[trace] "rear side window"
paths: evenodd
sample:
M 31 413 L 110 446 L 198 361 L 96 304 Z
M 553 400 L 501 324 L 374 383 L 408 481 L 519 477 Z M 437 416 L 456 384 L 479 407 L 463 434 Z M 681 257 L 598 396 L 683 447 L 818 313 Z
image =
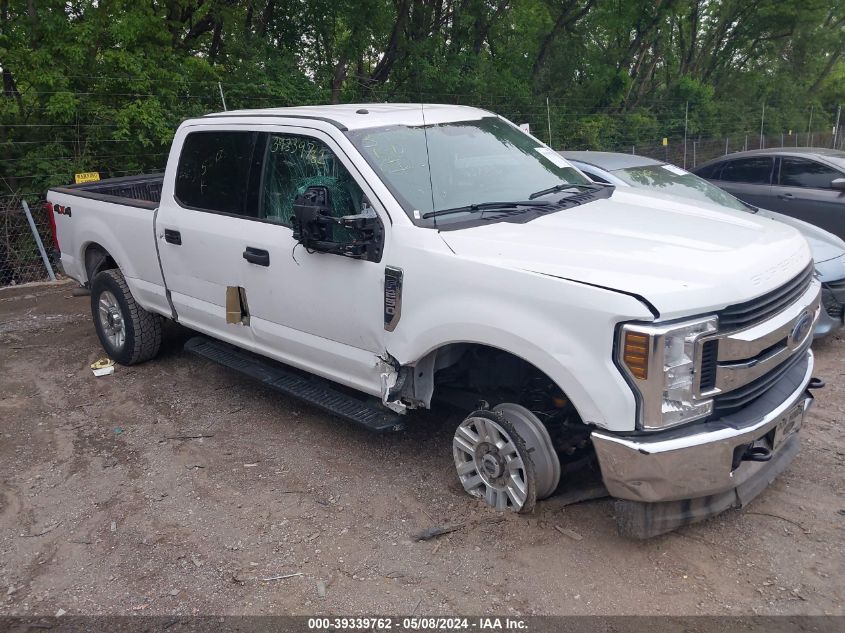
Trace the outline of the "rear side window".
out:
M 697 170 L 693 170 L 695 174 L 702 178 L 709 179 L 719 179 L 719 173 L 724 163 L 720 162 L 705 166 Z
M 753 184 L 770 184 L 770 180 L 773 162 L 772 157 L 756 157 L 732 160 L 723 165 L 719 179 L 723 181 Z
M 175 186 L 175 196 L 181 205 L 195 209 L 241 215 L 254 216 L 256 211 L 246 212 L 246 194 L 249 182 L 251 161 L 257 133 L 233 131 L 207 131 L 191 133 L 186 137 L 179 160 Z
M 783 157 L 781 161 L 780 178 L 780 185 L 785 186 L 824 189 L 831 189 L 831 181 L 837 178 L 842 178 L 843 174 L 832 168 L 817 162 L 800 158 Z

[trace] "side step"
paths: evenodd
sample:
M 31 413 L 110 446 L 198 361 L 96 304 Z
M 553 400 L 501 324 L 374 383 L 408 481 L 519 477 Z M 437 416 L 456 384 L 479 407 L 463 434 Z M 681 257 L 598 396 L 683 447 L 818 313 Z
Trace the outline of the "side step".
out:
M 383 407 L 374 399 L 366 400 L 367 396 L 355 397 L 336 388 L 327 380 L 287 367 L 282 364 L 219 341 L 203 337 L 194 337 L 185 342 L 184 349 L 189 352 L 221 364 L 259 381 L 280 393 L 300 399 L 339 417 L 362 425 L 373 431 L 380 432 L 404 429 L 404 417 Z

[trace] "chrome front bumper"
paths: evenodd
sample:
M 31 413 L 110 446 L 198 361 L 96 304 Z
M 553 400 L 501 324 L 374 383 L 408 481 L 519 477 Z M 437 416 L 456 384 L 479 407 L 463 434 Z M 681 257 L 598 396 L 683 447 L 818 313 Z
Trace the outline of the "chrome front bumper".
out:
M 808 390 L 814 366 L 812 351 L 807 350 L 805 358 L 795 364 L 765 393 L 746 407 L 720 419 L 662 432 L 624 436 L 602 431 L 593 432 L 592 439 L 600 465 L 604 482 L 611 496 L 632 501 L 657 502 L 693 499 L 717 494 L 737 488 L 752 478 L 760 479 L 761 471 L 778 462 L 785 468 L 784 459 L 774 459 L 796 438 L 778 437 L 788 423 L 797 421 L 797 427 L 814 400 Z M 751 446 L 770 449 L 773 458 L 767 462 L 741 460 Z

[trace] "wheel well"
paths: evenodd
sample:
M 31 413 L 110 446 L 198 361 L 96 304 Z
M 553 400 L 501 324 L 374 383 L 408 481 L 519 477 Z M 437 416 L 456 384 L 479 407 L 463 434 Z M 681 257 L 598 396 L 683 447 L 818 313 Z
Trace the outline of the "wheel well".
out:
M 84 258 L 87 280 L 89 284 L 95 275 L 104 270 L 120 268 L 110 254 L 103 247 L 96 243 L 91 243 L 86 248 Z
M 562 460 L 576 459 L 584 456 L 584 449 L 591 451 L 590 434 L 593 428 L 583 422 L 576 408 L 565 393 L 549 376 L 532 364 L 512 353 L 489 346 L 471 343 L 456 343 L 444 346 L 430 353 L 408 371 L 413 371 L 413 391 L 420 406 L 450 405 L 467 413 L 487 405 L 492 406 L 505 402 L 520 404 L 530 410 L 544 423 Z
M 550 377 L 529 362 L 510 352 L 486 345 L 471 343 L 454 343 L 442 347 L 429 354 L 422 363 L 417 363 L 416 379 L 422 380 L 425 372 L 430 372 L 432 399 L 437 400 L 450 390 L 458 390 L 477 395 L 493 405 L 502 402 L 514 402 L 525 404 L 526 397 L 534 406 L 544 406 L 549 403 L 541 402 L 540 389 L 549 398 L 566 398 L 565 394 Z M 432 363 L 430 356 L 435 356 Z

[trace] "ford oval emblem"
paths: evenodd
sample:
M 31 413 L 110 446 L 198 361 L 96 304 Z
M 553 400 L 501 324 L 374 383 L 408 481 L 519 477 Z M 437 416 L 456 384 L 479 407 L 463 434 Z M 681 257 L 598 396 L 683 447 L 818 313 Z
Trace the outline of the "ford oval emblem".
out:
M 808 311 L 804 311 L 798 318 L 789 336 L 789 342 L 791 346 L 802 342 L 806 337 L 812 325 L 812 316 Z

